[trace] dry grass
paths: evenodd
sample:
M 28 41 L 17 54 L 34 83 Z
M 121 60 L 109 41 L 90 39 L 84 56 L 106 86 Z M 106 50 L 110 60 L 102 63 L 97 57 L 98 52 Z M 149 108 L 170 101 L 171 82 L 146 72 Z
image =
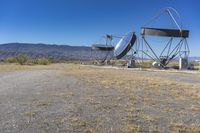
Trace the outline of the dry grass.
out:
M 192 105 L 191 108 L 192 111 L 195 111 L 200 112 L 200 106 L 194 105 Z
M 14 64 L 0 63 L 0 72 L 9 72 L 21 70 L 28 70 L 37 69 L 35 70 L 40 69 L 46 69 L 46 70 L 54 68 L 56 65 L 57 67 L 57 64 L 47 65 L 46 66 L 42 65 L 22 65 Z
M 30 68 L 30 66 L 21 65 L 11 64 L 0 64 L 0 72 L 5 72 L 19 70 L 25 70 Z
M 127 105 L 124 109 L 128 114 L 127 120 L 132 120 L 136 115 L 140 119 L 150 123 L 155 123 L 161 119 L 159 118 L 164 116 L 158 116 L 147 114 L 143 112 L 143 106 L 145 111 L 146 106 L 154 106 L 156 107 L 164 104 L 163 108 L 159 110 L 168 114 L 173 113 L 179 113 L 181 109 L 174 107 L 170 107 L 169 105 L 175 102 L 179 103 L 189 99 L 190 100 L 199 100 L 199 86 L 190 83 L 178 82 L 174 80 L 160 76 L 150 77 L 152 76 L 146 76 L 143 71 L 134 71 L 119 69 L 103 69 L 92 67 L 75 65 L 71 64 L 64 67 L 65 69 L 60 73 L 63 74 L 72 75 L 78 78 L 84 86 L 97 87 L 102 87 L 106 90 L 107 89 L 112 88 L 124 95 L 129 99 Z M 89 97 L 85 99 L 88 103 L 96 105 L 97 104 L 101 105 L 101 109 L 111 110 L 112 108 L 116 107 L 121 104 L 115 103 L 110 104 L 109 107 L 104 105 L 104 103 L 100 103 L 93 97 Z M 178 130 L 182 128 L 184 129 L 179 131 L 194 131 L 198 130 L 196 125 L 194 129 L 192 126 L 185 128 L 185 125 L 181 123 L 172 123 L 170 127 L 171 127 L 172 131 L 177 129 Z M 124 132 L 137 132 L 142 128 L 134 123 L 128 123 L 127 121 L 127 125 Z M 195 112 L 199 111 L 199 107 L 197 105 L 193 105 L 192 107 L 187 110 L 182 110 L 182 115 L 189 113 L 191 111 Z M 168 97 L 170 99 L 162 99 L 163 95 Z M 118 101 L 123 100 L 119 96 Z M 138 93 L 142 93 L 139 96 Z
M 65 98 L 63 99 L 67 100 L 75 95 L 73 92 L 57 92 L 59 93 L 49 94 L 52 96 Z
M 161 122 L 162 123 L 166 122 L 166 128 L 169 127 L 171 131 L 177 132 L 181 131 L 186 132 L 200 132 L 200 123 L 187 124 L 183 122 L 184 117 L 182 118 L 185 114 L 198 113 L 200 109 L 196 101 L 200 100 L 200 95 L 199 84 L 196 84 L 180 82 L 175 81 L 168 78 L 162 77 L 162 73 L 158 76 L 153 77 L 145 74 L 150 72 L 140 71 L 134 71 L 119 69 L 103 69 L 79 65 L 77 64 L 55 64 L 47 66 L 30 66 L 31 69 L 59 69 L 58 75 L 62 75 L 75 77 L 80 85 L 85 88 L 84 93 L 88 91 L 91 92 L 84 96 L 85 97 L 80 97 L 81 103 L 87 105 L 92 111 L 93 107 L 95 111 L 90 113 L 94 113 L 102 112 L 107 115 L 113 115 L 113 111 L 119 113 L 119 115 L 123 115 L 118 117 L 119 121 L 123 118 L 122 130 L 126 133 L 143 132 L 142 126 L 147 125 L 147 126 L 152 125 L 157 126 L 156 124 Z M 104 123 L 106 118 L 102 118 L 100 115 L 97 121 L 85 119 L 78 115 L 79 116 L 74 116 L 64 116 L 57 119 L 57 122 L 61 124 L 71 123 L 72 126 L 77 128 L 78 127 L 85 129 L 81 132 L 90 133 L 96 133 L 98 130 L 89 127 L 87 126 L 93 124 L 100 125 Z M 75 92 L 68 91 L 70 92 L 58 92 L 51 95 L 53 96 L 60 97 L 65 99 L 70 100 L 77 96 Z M 39 108 L 43 107 L 45 108 L 51 105 L 52 103 L 45 101 L 40 101 L 38 100 L 33 102 L 33 106 Z M 17 66 L 20 68 L 16 69 L 16 66 L 9 66 L 11 70 L 15 70 L 29 69 L 29 66 Z M 147 114 L 148 107 L 155 110 L 160 113 L 156 115 L 149 112 Z M 175 120 L 180 120 L 180 122 L 175 122 L 167 123 L 168 118 Z M 26 113 L 27 116 L 34 117 L 35 113 L 29 112 L 31 113 Z M 99 93 L 90 93 L 98 89 L 100 89 Z M 117 92 L 118 95 L 112 95 L 113 92 Z M 1 71 L 5 71 L 6 65 L 3 70 Z M 165 121 L 161 121 L 163 117 Z M 189 101 L 189 103 L 184 104 L 184 103 Z M 111 94 L 108 92 L 112 90 Z M 177 115 L 171 115 L 172 114 L 179 114 Z M 0 68 L 3 68 L 1 65 Z
M 197 90 L 198 86 L 193 86 L 191 89 L 191 84 L 185 83 L 181 83 L 160 77 L 148 77 L 143 74 L 144 73 L 133 71 L 135 72 L 132 72 L 128 70 L 124 70 L 106 69 L 93 68 L 85 66 L 81 66 L 70 64 L 72 65 L 68 65 L 66 69 L 62 73 L 73 75 L 78 77 L 83 83 L 84 84 L 88 86 L 104 86 L 102 87 L 107 88 L 114 87 L 115 89 L 119 89 L 125 92 L 125 91 L 128 93 L 136 91 L 136 89 L 145 89 L 145 94 L 146 93 L 153 92 L 158 95 L 161 95 L 160 91 L 161 92 L 167 88 L 169 89 L 169 93 L 170 93 L 176 98 L 181 98 L 181 97 L 186 95 L 196 99 L 199 99 L 199 90 Z M 67 69 L 71 69 L 68 72 Z M 146 90 L 149 90 L 149 92 L 147 91 Z M 190 90 L 187 89 L 190 88 Z
M 126 133 L 138 133 L 140 128 L 138 125 L 132 125 L 134 124 L 130 125 L 131 124 L 127 125 L 126 129 L 125 130 Z
M 185 125 L 182 123 L 171 123 L 170 126 L 171 130 L 177 132 L 185 131 L 186 129 Z
M 188 125 L 181 123 L 171 123 L 170 127 L 174 133 L 175 132 L 181 133 L 179 132 L 184 133 L 199 133 L 200 131 L 200 124 L 194 124 Z
M 83 132 L 86 133 L 98 133 L 93 129 L 87 129 Z
M 37 100 L 33 102 L 32 105 L 32 106 L 37 107 L 45 107 L 45 108 L 51 105 L 52 104 L 48 101 L 41 101 Z
M 32 118 L 36 116 L 36 112 L 25 112 L 25 114 L 27 117 L 31 117 Z

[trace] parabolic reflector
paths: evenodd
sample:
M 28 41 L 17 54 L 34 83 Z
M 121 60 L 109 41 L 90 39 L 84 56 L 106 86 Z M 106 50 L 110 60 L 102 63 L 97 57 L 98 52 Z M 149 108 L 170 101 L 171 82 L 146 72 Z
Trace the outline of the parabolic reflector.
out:
M 115 48 L 111 45 L 98 44 L 94 44 L 93 46 L 92 44 L 92 49 L 94 50 L 107 51 L 113 51 L 114 49 Z
M 126 55 L 132 47 L 134 44 L 136 40 L 136 36 L 134 32 L 132 32 L 128 34 L 121 39 L 115 47 L 114 52 L 115 57 L 118 59 L 119 59 Z
M 180 37 L 187 38 L 189 35 L 189 30 L 181 30 L 181 31 L 178 29 L 170 29 L 156 28 L 142 27 L 141 30 L 141 35 L 147 35 L 158 36 L 173 37 Z

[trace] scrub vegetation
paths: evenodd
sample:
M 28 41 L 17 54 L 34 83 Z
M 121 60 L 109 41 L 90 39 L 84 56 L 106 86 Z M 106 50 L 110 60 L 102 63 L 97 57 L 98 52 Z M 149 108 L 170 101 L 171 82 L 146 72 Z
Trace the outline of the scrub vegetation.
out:
M 16 56 L 7 58 L 7 59 L 0 61 L 3 63 L 13 63 L 21 65 L 48 65 L 52 62 L 48 59 L 43 58 L 39 59 L 29 59 L 27 55 L 25 54 L 19 54 Z

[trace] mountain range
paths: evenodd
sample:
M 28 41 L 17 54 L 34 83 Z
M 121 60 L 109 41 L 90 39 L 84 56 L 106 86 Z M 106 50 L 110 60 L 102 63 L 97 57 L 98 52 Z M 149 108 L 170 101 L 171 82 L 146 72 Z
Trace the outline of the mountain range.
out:
M 56 61 L 65 60 L 91 60 L 92 56 L 91 47 L 85 46 L 77 46 L 61 45 L 43 44 L 21 43 L 8 43 L 6 44 L 0 44 L 0 60 L 7 59 L 5 58 L 13 57 L 21 53 L 26 54 L 29 58 L 33 59 L 42 58 L 46 58 L 51 59 Z M 200 57 L 189 57 L 189 60 L 192 61 L 196 60 L 200 60 Z M 101 57 L 105 55 L 103 55 L 98 53 L 95 53 L 97 57 Z
M 40 44 L 22 43 L 8 43 L 6 44 L 1 44 L 0 47 L 0 58 L 1 60 L 7 58 L 15 56 L 21 53 L 25 54 L 30 58 L 34 59 L 39 58 L 47 58 L 57 60 L 89 60 L 91 57 L 91 47 L 83 46 L 76 46 L 62 45 L 58 45 Z

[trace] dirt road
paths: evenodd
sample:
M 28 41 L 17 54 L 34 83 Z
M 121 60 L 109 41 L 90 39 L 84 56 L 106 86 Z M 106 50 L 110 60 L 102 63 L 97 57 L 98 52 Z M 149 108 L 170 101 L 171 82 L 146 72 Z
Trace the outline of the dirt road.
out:
M 101 69 L 84 66 L 68 64 L 57 64 L 43 67 L 30 67 L 29 69 L 23 70 L 0 72 L 0 133 L 39 133 L 43 132 L 54 133 L 58 132 L 65 133 L 79 132 L 96 133 L 147 132 L 182 132 L 195 131 L 200 132 L 200 80 L 199 75 L 170 73 L 162 72 L 133 71 L 125 70 Z

